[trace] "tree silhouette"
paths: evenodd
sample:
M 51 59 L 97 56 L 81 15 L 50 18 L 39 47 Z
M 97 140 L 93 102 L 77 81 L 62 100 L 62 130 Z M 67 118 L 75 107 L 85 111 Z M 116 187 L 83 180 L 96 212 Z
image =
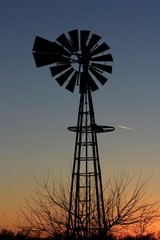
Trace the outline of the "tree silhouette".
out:
M 107 222 L 108 231 L 111 232 L 117 231 L 117 229 L 121 229 L 126 228 L 132 226 L 132 230 L 136 228 L 136 235 L 141 236 L 146 234 L 148 229 L 153 223 L 153 222 L 159 218 L 158 203 L 156 202 L 149 202 L 145 199 L 147 199 L 147 189 L 149 182 L 150 178 L 143 180 L 141 174 L 139 176 L 135 183 L 134 187 L 132 187 L 134 178 L 134 176 L 129 177 L 129 174 L 122 172 L 106 182 L 104 191 L 105 195 L 105 211 Z
M 104 189 L 105 210 L 107 229 L 104 229 L 108 236 L 128 228 L 132 225 L 132 230 L 135 226 L 141 234 L 141 236 L 146 234 L 149 226 L 156 220 L 159 218 L 158 206 L 156 202 L 151 203 L 147 201 L 147 188 L 150 178 L 143 180 L 141 175 L 141 173 L 133 188 L 133 181 L 135 177 L 123 172 L 106 181 Z M 38 237 L 52 237 L 56 239 L 65 239 L 66 234 L 69 206 L 69 192 L 70 194 L 69 179 L 65 184 L 62 180 L 59 182 L 55 182 L 53 178 L 49 175 L 41 182 L 36 180 L 36 188 L 33 196 L 25 201 L 25 204 L 19 206 L 19 216 L 20 222 L 17 227 L 24 231 L 28 231 L 30 235 Z M 96 204 L 92 203 L 92 211 L 94 211 Z M 93 220 L 94 226 L 96 229 L 96 222 Z M 96 231 L 95 234 L 92 238 L 93 240 L 96 236 Z M 143 224 L 143 232 L 141 228 Z

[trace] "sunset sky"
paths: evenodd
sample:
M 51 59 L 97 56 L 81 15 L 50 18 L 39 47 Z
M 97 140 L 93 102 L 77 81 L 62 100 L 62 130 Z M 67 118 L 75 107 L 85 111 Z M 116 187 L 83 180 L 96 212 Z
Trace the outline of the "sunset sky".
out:
M 113 66 L 113 72 L 106 84 L 93 94 L 93 99 L 97 124 L 114 126 L 117 130 L 112 133 L 98 135 L 100 158 L 103 178 L 106 179 L 115 173 L 123 171 L 138 175 L 141 171 L 144 178 L 148 177 L 153 173 L 149 187 L 149 194 L 153 200 L 160 200 L 160 191 L 159 187 L 160 177 L 160 54 L 160 0 L 99 0 L 76 1 L 72 0 L 51 0 L 17 1 L 2 0 L 0 8 L 0 118 L 0 224 L 4 224 L 4 215 L 9 218 L 14 215 L 17 210 L 17 206 L 33 193 L 35 183 L 34 176 L 40 180 L 49 172 L 58 180 L 62 175 L 65 180 L 70 174 L 73 158 L 75 137 L 74 133 L 68 132 L 67 127 L 76 125 L 79 100 L 79 95 L 71 93 L 64 88 L 60 88 L 56 81 L 51 76 L 48 66 L 37 69 L 31 52 L 36 34 L 53 42 L 60 35 L 74 29 L 90 30 L 91 32 L 101 36 L 103 41 L 109 44 L 114 61 Z M 123 126 L 128 128 L 120 128 L 115 126 Z

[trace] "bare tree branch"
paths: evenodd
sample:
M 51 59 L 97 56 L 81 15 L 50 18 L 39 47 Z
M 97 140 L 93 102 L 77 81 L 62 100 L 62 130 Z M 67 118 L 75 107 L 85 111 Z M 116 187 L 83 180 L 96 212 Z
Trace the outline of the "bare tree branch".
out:
M 147 189 L 150 179 L 150 178 L 143 180 L 141 172 L 134 186 L 133 185 L 134 176 L 130 176 L 128 173 L 122 172 L 107 180 L 104 186 L 105 218 L 106 216 L 107 227 L 106 232 L 109 233 L 113 232 L 118 229 L 122 229 L 131 226 L 134 228 L 138 229 L 139 234 L 145 233 L 154 221 L 159 218 L 159 214 L 157 202 L 149 203 L 147 196 Z M 63 183 L 63 181 L 57 182 L 48 174 L 43 180 L 41 184 L 36 178 L 35 181 L 36 184 L 34 194 L 30 199 L 26 199 L 24 204 L 19 206 L 19 212 L 21 221 L 20 228 L 30 231 L 30 234 L 36 236 L 45 236 L 52 237 L 58 234 L 65 235 L 67 227 L 67 223 L 69 207 L 70 188 L 69 183 L 70 181 Z M 92 212 L 93 220 L 91 224 L 93 228 L 97 229 L 97 221 L 96 223 L 97 216 L 95 216 L 96 202 L 92 202 Z M 84 219 L 81 219 L 82 227 Z M 83 213 L 83 206 L 81 210 Z

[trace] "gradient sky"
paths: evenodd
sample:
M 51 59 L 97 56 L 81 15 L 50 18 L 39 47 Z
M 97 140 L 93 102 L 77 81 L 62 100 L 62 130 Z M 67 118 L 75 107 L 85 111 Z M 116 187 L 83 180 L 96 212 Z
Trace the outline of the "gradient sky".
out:
M 140 170 L 145 178 L 154 173 L 150 183 L 149 194 L 156 200 L 160 200 L 159 184 L 160 180 L 160 82 L 160 0 L 154 0 L 109 0 L 90 0 L 84 1 L 67 0 L 51 0 L 17 1 L 1 0 L 0 13 L 0 116 L 0 223 L 4 221 L 4 214 L 10 217 L 16 210 L 18 204 L 23 202 L 25 197 L 31 196 L 35 184 L 33 176 L 42 179 L 49 171 L 58 180 L 62 174 L 64 179 L 69 175 L 73 159 L 75 135 L 67 130 L 67 126 L 72 126 L 76 124 L 79 99 L 79 95 L 70 93 L 64 88 L 60 88 L 56 81 L 52 78 L 48 66 L 37 69 L 31 52 L 36 34 L 53 42 L 61 33 L 76 29 L 86 29 L 102 37 L 102 40 L 110 46 L 112 55 L 114 59 L 113 72 L 106 85 L 93 94 L 96 122 L 100 124 L 115 126 L 119 125 L 126 126 L 134 130 L 116 128 L 116 132 L 98 135 L 100 158 L 103 178 L 106 179 L 114 173 L 125 170 L 131 174 L 139 174 Z

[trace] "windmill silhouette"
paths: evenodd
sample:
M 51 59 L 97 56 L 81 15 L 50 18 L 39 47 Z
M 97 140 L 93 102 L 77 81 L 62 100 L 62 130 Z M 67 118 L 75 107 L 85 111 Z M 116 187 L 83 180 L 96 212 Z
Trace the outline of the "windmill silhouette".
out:
M 87 239 L 95 235 L 100 238 L 104 239 L 107 226 L 105 215 L 102 182 L 101 171 L 99 157 L 97 137 L 97 133 L 109 132 L 114 131 L 114 127 L 101 125 L 96 124 L 92 99 L 92 92 L 98 90 L 98 84 L 104 85 L 108 79 L 102 73 L 111 74 L 112 72 L 112 67 L 105 62 L 113 62 L 111 54 L 106 52 L 111 48 L 105 43 L 99 43 L 101 37 L 95 34 L 91 34 L 89 30 L 82 30 L 80 31 L 76 30 L 69 31 L 67 37 L 64 33 L 57 38 L 56 41 L 52 42 L 37 36 L 33 48 L 33 54 L 37 67 L 53 64 L 50 68 L 51 73 L 61 87 L 64 84 L 66 89 L 72 92 L 74 91 L 76 85 L 79 87 L 80 99 L 77 124 L 76 126 L 69 127 L 68 129 L 76 133 L 74 157 L 71 181 L 70 197 L 69 201 L 67 230 L 68 238 L 73 237 L 73 239 Z

